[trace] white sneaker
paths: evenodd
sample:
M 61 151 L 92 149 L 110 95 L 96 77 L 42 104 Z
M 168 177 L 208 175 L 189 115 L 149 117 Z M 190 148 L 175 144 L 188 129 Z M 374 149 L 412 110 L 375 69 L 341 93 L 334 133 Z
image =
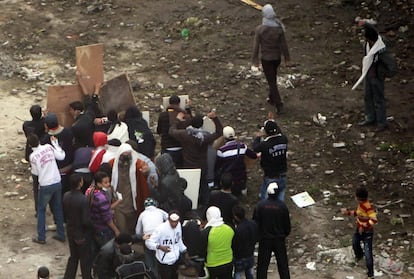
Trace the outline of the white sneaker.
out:
M 47 228 L 48 231 L 56 231 L 57 229 L 55 224 L 51 225 L 48 225 Z

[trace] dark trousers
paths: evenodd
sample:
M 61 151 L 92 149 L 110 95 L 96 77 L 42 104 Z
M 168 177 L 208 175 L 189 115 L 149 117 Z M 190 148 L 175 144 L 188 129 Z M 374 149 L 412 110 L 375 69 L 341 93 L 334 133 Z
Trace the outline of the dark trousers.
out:
M 367 274 L 369 278 L 374 276 L 373 257 L 372 247 L 373 239 L 373 231 L 369 231 L 371 232 L 363 232 L 361 235 L 359 232 L 355 232 L 353 236 L 352 242 L 352 246 L 356 257 L 358 259 L 360 259 L 365 255 L 366 264 L 368 272 Z M 364 245 L 364 249 L 361 248 L 361 243 L 362 241 Z
M 75 279 L 79 261 L 83 279 L 91 279 L 91 269 L 92 265 L 91 252 L 91 239 L 86 239 L 82 242 L 81 240 L 76 243 L 73 238 L 69 237 L 69 242 L 70 256 L 69 256 L 64 276 L 64 279 Z
M 178 279 L 177 266 L 178 268 L 177 264 L 170 265 L 162 264 L 158 262 L 158 269 L 159 275 L 161 279 Z
M 364 99 L 366 120 L 370 122 L 377 122 L 377 126 L 386 126 L 386 105 L 384 93 L 384 82 L 379 79 L 375 78 L 365 78 L 365 90 Z
M 208 267 L 209 274 L 209 278 L 212 279 L 232 279 L 233 264 L 231 263 L 229 263 L 227 264 L 215 267 Z
M 275 60 L 269 61 L 265 60 L 261 60 L 263 71 L 267 80 L 269 88 L 269 98 L 272 103 L 276 105 L 276 107 L 281 106 L 282 102 L 277 85 L 277 76 L 278 68 L 281 62 L 281 60 Z
M 274 239 L 263 239 L 259 241 L 258 261 L 257 266 L 257 279 L 263 279 L 267 278 L 267 272 L 271 257 L 273 251 L 276 257 L 278 270 L 280 279 L 290 279 L 288 260 L 285 241 L 285 238 L 281 237 Z

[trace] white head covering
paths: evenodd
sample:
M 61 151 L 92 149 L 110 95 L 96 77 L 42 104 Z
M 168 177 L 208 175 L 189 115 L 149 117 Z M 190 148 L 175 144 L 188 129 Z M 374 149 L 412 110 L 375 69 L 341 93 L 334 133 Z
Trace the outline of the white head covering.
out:
M 276 14 L 271 4 L 266 4 L 262 9 L 262 16 L 263 14 L 262 24 L 266 26 L 277 27 L 281 27 L 285 32 L 285 27 L 282 22 L 278 19 L 276 18 Z
M 212 227 L 216 227 L 221 225 L 224 224 L 223 220 L 221 216 L 221 212 L 219 208 L 215 206 L 212 206 L 208 208 L 206 214 L 207 220 L 208 222 L 205 227 L 211 226 Z
M 135 152 L 129 144 L 124 143 L 120 145 L 116 155 L 114 161 L 112 169 L 112 179 L 111 183 L 113 186 L 115 191 L 117 190 L 118 182 L 118 170 L 119 158 L 121 154 L 126 153 L 131 153 L 131 162 L 129 172 L 130 181 L 132 194 L 133 196 L 133 205 L 136 210 L 136 201 L 135 199 L 137 194 L 136 189 L 136 163 L 138 159 L 137 153 Z

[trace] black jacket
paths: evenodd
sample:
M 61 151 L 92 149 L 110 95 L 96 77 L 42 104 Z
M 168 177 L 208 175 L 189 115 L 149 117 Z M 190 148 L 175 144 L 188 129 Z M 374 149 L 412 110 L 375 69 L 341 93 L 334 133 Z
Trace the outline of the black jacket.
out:
M 260 137 L 256 137 L 253 143 L 253 150 L 258 153 L 261 152 L 261 157 L 260 164 L 263 169 L 265 177 L 275 178 L 287 172 L 287 162 L 286 158 L 288 145 L 288 141 L 286 136 L 282 134 L 277 134 L 267 137 L 262 142 Z
M 178 112 L 186 113 L 186 121 L 181 122 L 178 127 L 178 129 L 183 129 L 190 124 L 191 114 L 190 110 L 186 111 L 182 110 L 179 106 L 175 105 L 170 105 L 167 109 L 159 114 L 158 122 L 157 127 L 157 132 L 161 137 L 161 149 L 164 150 L 167 148 L 176 147 L 181 147 L 180 142 L 173 137 L 169 135 L 170 122 L 170 118 L 169 113 L 173 114 L 174 119 L 177 116 Z
M 284 202 L 277 199 L 277 197 L 270 197 L 267 199 L 259 202 L 256 206 L 254 210 L 253 216 L 253 220 L 257 223 L 259 231 L 259 239 L 267 239 L 284 238 L 290 234 L 291 226 L 289 212 L 287 207 Z
M 258 239 L 258 228 L 255 222 L 250 220 L 244 219 L 235 227 L 235 233 L 232 244 L 233 254 L 235 259 L 247 258 L 247 257 L 252 257 L 255 249 L 255 245 Z
M 92 226 L 90 214 L 90 210 L 88 202 L 86 196 L 79 190 L 72 190 L 65 193 L 63 199 L 63 209 L 66 222 L 66 228 L 68 237 L 76 241 L 85 240 L 91 238 L 92 232 Z

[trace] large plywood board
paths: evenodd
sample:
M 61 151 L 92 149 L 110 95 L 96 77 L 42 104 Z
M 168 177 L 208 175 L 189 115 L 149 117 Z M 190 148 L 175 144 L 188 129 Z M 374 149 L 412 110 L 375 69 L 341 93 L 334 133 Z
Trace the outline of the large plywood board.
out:
M 106 82 L 101 89 L 100 94 L 100 100 L 104 114 L 113 109 L 118 112 L 126 110 L 128 107 L 136 105 L 132 94 L 132 90 L 127 76 L 125 73 Z
M 78 77 L 79 81 L 83 86 L 84 94 L 93 94 L 96 84 L 101 84 L 104 80 L 103 57 L 103 44 L 94 44 L 92 45 L 88 45 L 76 47 L 76 64 L 78 73 Z
M 56 85 L 48 87 L 47 96 L 47 108 L 48 112 L 52 112 L 56 114 L 58 118 L 59 124 L 67 128 L 71 126 L 74 121 L 73 117 L 69 113 L 69 104 L 75 101 L 79 101 L 83 102 L 84 96 L 81 89 L 79 85 Z
M 177 169 L 177 171 L 181 177 L 187 180 L 187 187 L 185 191 L 184 192 L 186 196 L 192 200 L 192 209 L 197 209 L 198 205 L 198 201 L 200 182 L 201 173 L 201 169 Z

